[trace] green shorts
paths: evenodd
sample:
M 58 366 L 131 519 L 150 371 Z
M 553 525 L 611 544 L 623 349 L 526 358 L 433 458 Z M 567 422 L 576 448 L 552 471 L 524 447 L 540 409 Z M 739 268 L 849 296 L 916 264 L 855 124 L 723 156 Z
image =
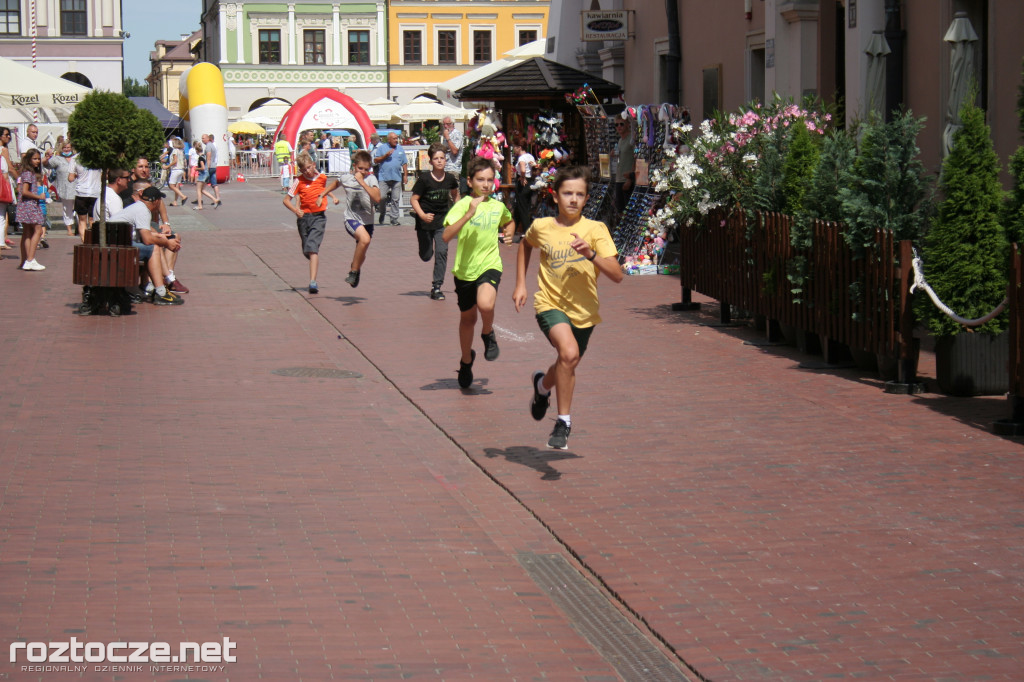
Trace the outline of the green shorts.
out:
M 565 323 L 570 325 L 573 335 L 578 345 L 580 358 L 585 354 L 590 338 L 595 326 L 585 327 L 577 327 L 572 324 L 568 316 L 560 310 L 556 309 L 551 309 L 536 314 L 536 318 L 539 326 L 544 335 L 550 339 L 549 333 L 551 328 L 560 323 Z

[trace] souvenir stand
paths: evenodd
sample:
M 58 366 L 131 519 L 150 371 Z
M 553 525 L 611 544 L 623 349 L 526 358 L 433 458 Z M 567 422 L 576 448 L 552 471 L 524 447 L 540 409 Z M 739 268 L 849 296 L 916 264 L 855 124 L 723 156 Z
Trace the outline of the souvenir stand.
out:
M 689 122 L 689 111 L 669 104 L 628 107 L 621 116 L 631 122 L 634 133 L 634 151 L 636 162 L 636 179 L 634 188 L 612 235 L 626 274 L 653 274 L 671 271 L 662 265 L 666 243 L 670 237 L 652 218 L 665 197 L 651 186 L 650 179 L 656 171 L 661 171 L 666 165 L 666 149 L 676 149 L 686 141 L 678 138 L 671 125 L 676 122 Z
M 612 188 L 614 180 L 614 168 L 612 162 L 618 137 L 614 127 L 614 118 L 609 115 L 589 85 L 585 85 L 573 93 L 566 95 L 566 99 L 575 106 L 582 119 L 586 154 L 593 177 L 598 179 L 591 183 L 589 197 L 582 214 L 588 219 L 601 220 L 607 224 L 611 224 L 612 207 L 611 202 Z
M 508 144 L 524 139 L 527 151 L 533 154 L 542 168 L 534 186 L 536 190 L 534 215 L 551 208 L 546 199 L 545 185 L 559 165 L 574 163 L 587 164 L 591 162 L 585 142 L 584 122 L 575 105 L 568 101 L 565 94 L 587 87 L 595 98 L 611 99 L 621 96 L 621 86 L 579 70 L 541 57 L 535 57 L 517 63 L 463 87 L 453 93 L 454 97 L 462 102 L 492 102 L 495 114 Z M 511 152 L 505 158 L 502 189 L 511 189 Z

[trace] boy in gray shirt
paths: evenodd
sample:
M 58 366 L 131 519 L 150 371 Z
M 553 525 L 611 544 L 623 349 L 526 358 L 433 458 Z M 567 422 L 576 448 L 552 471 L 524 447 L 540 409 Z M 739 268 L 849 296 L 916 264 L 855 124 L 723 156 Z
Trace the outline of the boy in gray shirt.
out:
M 352 168 L 350 173 L 346 173 L 341 176 L 341 182 L 346 192 L 347 204 L 344 223 L 347 232 L 357 241 L 350 270 L 345 280 L 354 288 L 359 284 L 360 273 L 374 230 L 373 218 L 375 204 L 380 201 L 381 196 L 377 179 L 371 174 L 372 156 L 367 150 L 358 150 L 352 156 Z

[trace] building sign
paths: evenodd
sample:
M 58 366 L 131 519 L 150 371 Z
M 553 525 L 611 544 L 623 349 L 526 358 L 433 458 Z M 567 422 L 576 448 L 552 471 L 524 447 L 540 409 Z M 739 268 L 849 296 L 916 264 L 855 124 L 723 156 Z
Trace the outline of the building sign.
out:
M 625 41 L 629 38 L 628 23 L 628 12 L 620 10 L 599 10 L 595 11 L 581 11 L 581 40 L 585 42 L 590 41 Z
M 857 4 L 856 0 L 849 0 L 848 5 L 848 27 L 852 29 L 857 27 Z

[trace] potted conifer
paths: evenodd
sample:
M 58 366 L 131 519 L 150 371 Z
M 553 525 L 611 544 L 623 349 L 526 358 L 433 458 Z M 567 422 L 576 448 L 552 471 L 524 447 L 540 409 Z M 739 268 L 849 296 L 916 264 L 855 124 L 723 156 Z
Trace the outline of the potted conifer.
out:
M 961 112 L 963 127 L 955 133 L 952 149 L 943 164 L 940 186 L 944 198 L 938 208 L 938 214 L 924 240 L 922 255 L 926 278 L 939 299 L 960 317 L 979 320 L 995 309 L 1005 297 L 1007 287 L 1006 262 L 1008 246 L 1004 229 L 1000 221 L 1003 193 L 998 176 L 1000 167 L 984 112 L 969 98 Z M 953 395 L 1003 394 L 1007 389 L 1008 336 L 1005 332 L 1007 323 L 1005 314 L 998 316 L 983 324 L 970 328 L 955 321 L 937 308 L 927 296 L 917 296 L 915 304 L 919 316 L 936 339 L 936 369 L 940 390 Z

